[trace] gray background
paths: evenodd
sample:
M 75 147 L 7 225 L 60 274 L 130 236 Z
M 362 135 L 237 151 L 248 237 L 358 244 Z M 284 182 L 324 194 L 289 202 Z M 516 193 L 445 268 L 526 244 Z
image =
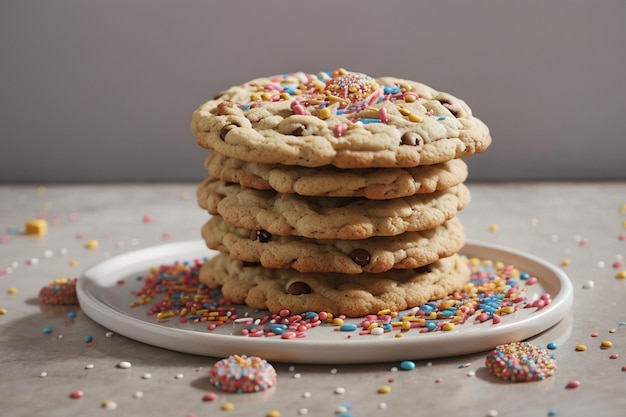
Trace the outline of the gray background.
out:
M 341 67 L 375 76 L 388 75 L 417 80 L 465 99 L 476 114 L 490 126 L 494 142 L 486 153 L 467 158 L 473 180 L 550 179 L 626 179 L 626 142 L 622 133 L 626 114 L 626 1 L 527 0 L 523 1 L 317 1 L 83 0 L 3 0 L 0 4 L 0 182 L 123 181 L 195 181 L 206 176 L 202 164 L 207 152 L 197 146 L 188 126 L 193 110 L 220 90 L 260 76 L 297 71 L 316 72 Z

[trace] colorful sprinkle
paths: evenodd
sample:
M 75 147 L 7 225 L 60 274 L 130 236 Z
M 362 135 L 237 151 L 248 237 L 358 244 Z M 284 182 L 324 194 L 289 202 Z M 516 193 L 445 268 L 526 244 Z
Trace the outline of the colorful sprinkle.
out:
M 556 361 L 546 349 L 526 342 L 518 342 L 516 343 L 510 343 L 498 346 L 488 354 L 485 363 L 490 373 L 500 378 L 515 382 L 522 382 L 542 380 L 554 374 L 556 367 Z

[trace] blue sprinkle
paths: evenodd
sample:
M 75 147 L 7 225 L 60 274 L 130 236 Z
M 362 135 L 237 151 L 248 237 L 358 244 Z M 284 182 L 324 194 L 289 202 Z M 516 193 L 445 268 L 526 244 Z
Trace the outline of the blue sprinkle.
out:
M 283 324 L 271 323 L 268 327 L 270 331 L 278 335 L 281 335 L 288 327 L 287 325 Z
M 528 280 L 530 278 L 530 274 L 526 272 L 522 272 L 520 275 L 520 279 L 524 280 Z
M 416 364 L 412 361 L 411 361 L 405 360 L 407 361 L 402 361 L 400 364 L 400 369 L 405 370 L 414 370 L 416 366 Z
M 395 86 L 384 86 L 384 93 L 385 95 L 396 94 L 401 93 L 401 89 L 399 87 Z
M 425 325 L 428 330 L 431 331 L 435 330 L 437 327 L 437 323 L 434 321 L 427 321 Z
M 296 92 L 294 88 L 287 87 L 282 90 L 290 95 L 294 95 Z
M 340 326 L 339 330 L 342 331 L 354 331 L 357 329 L 357 325 L 355 324 L 344 324 Z
M 557 410 L 555 409 L 552 409 L 548 410 L 548 415 L 549 417 L 553 417 L 557 415 Z
M 70 318 L 75 318 L 77 315 L 77 313 L 73 311 L 71 311 L 67 313 L 67 317 Z
M 442 121 L 446 119 L 446 117 L 444 116 L 438 116 L 437 120 Z
M 43 329 L 43 333 L 49 334 L 52 333 L 53 329 L 51 327 L 47 327 Z
M 84 341 L 87 343 L 89 343 L 93 341 L 93 337 L 89 335 L 87 336 L 85 336 Z
M 357 118 L 356 121 L 364 124 L 375 123 L 380 123 L 381 121 L 380 119 L 374 118 Z
M 546 347 L 549 349 L 553 350 L 557 348 L 557 344 L 554 342 L 549 342 Z

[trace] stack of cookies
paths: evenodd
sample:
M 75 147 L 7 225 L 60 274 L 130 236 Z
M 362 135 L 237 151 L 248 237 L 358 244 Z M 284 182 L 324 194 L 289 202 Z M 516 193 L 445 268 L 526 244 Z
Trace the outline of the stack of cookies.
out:
M 200 280 L 211 288 L 221 287 L 223 295 L 231 301 L 276 313 L 286 308 L 295 314 L 308 311 L 323 311 L 355 318 L 387 309 L 401 311 L 443 297 L 462 288 L 470 279 L 466 260 L 458 254 L 466 242 L 462 225 L 455 215 L 471 201 L 465 182 L 469 171 L 461 158 L 484 151 L 492 141 L 487 127 L 473 115 L 464 101 L 416 82 L 388 77 L 376 78 L 342 69 L 315 74 L 293 73 L 257 79 L 225 91 L 195 110 L 191 127 L 199 145 L 210 150 L 205 165 L 209 176 L 197 187 L 198 204 L 212 215 L 201 231 L 207 246 L 220 252 L 201 267 Z

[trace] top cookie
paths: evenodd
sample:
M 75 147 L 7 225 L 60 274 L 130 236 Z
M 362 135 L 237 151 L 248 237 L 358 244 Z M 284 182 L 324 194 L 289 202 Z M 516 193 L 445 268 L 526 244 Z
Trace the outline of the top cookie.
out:
M 194 112 L 191 127 L 199 145 L 229 157 L 256 163 L 274 163 L 312 167 L 331 165 L 341 168 L 396 167 L 407 168 L 444 162 L 484 151 L 492 143 L 489 131 L 485 124 L 473 116 L 471 110 L 463 100 L 420 83 L 391 77 L 374 78 L 361 74 L 339 69 L 333 72 L 324 72 L 316 74 L 294 73 L 256 79 L 240 86 L 232 87 L 201 106 Z

